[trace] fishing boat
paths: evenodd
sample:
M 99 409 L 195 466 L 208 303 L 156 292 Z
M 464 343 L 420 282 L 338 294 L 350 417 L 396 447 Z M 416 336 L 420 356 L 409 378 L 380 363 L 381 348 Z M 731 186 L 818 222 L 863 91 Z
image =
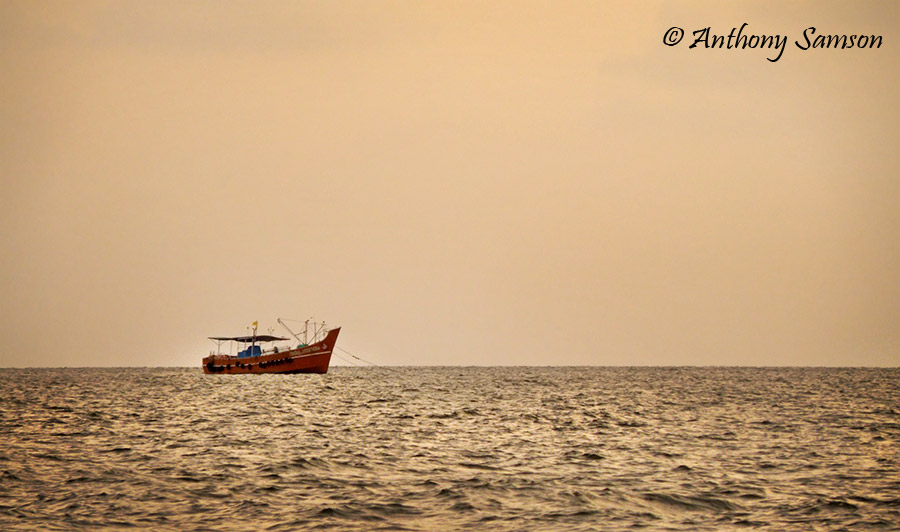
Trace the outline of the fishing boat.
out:
M 314 373 L 322 374 L 327 373 L 331 357 L 341 327 L 329 329 L 324 322 L 314 324 L 310 330 L 310 320 L 306 320 L 304 332 L 296 335 L 280 317 L 277 322 L 288 331 L 293 339 L 270 334 L 258 335 L 257 331 L 258 321 L 252 323 L 252 334 L 242 336 L 224 337 L 208 337 L 217 344 L 216 350 L 201 360 L 204 373 L 209 374 Z M 240 349 L 236 355 L 222 353 L 222 346 L 226 342 L 232 350 L 236 344 Z M 291 342 L 286 345 L 280 342 Z

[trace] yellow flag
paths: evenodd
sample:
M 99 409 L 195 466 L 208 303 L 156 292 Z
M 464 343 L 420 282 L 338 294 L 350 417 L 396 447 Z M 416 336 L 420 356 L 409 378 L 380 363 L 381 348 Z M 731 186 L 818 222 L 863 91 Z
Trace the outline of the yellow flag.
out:
M 258 321 L 254 321 L 252 324 L 252 325 L 254 329 L 258 327 Z

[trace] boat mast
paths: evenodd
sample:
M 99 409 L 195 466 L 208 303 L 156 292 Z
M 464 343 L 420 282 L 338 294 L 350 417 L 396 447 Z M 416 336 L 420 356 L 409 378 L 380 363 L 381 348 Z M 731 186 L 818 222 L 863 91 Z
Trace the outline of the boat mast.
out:
M 298 342 L 299 343 L 305 343 L 300 339 L 298 335 L 293 332 L 282 320 L 281 318 L 277 318 L 277 322 L 287 330 Z

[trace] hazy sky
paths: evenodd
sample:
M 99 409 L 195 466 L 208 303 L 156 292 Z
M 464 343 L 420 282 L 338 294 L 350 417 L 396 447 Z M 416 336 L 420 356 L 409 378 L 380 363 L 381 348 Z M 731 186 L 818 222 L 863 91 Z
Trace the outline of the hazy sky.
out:
M 338 346 L 385 365 L 899 365 L 900 355 L 900 2 L 458 2 L 165 2 L 0 0 L 0 339 L 0 366 L 196 366 L 213 345 L 206 336 L 242 334 L 254 319 L 265 329 L 278 317 L 322 319 L 343 327 Z M 690 49 L 698 29 L 722 36 L 745 23 L 744 34 L 788 35 L 782 56 L 768 49 Z M 883 35 L 881 49 L 799 49 L 806 27 L 821 33 Z M 662 36 L 673 25 L 686 30 L 679 46 L 664 46 Z

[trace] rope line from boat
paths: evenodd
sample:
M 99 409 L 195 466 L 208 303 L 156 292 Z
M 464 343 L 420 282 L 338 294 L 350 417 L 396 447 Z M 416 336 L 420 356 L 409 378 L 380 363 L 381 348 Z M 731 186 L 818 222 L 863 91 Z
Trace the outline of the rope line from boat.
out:
M 334 346 L 339 349 L 348 355 L 360 361 L 370 365 L 376 367 L 393 371 L 397 371 L 392 368 L 380 365 L 361 358 L 357 356 L 343 348 L 338 346 Z M 339 357 L 343 359 L 344 361 L 343 357 Z
M 333 351 L 332 355 L 349 364 L 354 367 L 364 367 L 364 366 L 344 357 L 340 355 Z

